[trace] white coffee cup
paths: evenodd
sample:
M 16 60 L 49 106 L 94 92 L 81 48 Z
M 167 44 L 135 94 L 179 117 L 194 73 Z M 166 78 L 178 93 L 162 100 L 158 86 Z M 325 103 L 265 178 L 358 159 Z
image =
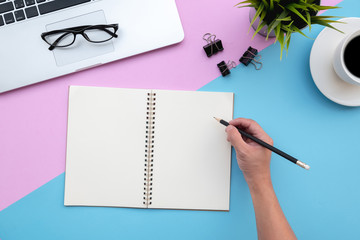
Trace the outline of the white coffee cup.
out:
M 358 36 L 360 36 L 360 30 L 357 30 L 353 32 L 345 36 L 345 37 L 340 43 L 337 47 L 333 58 L 333 66 L 335 71 L 340 78 L 345 81 L 351 84 L 360 85 L 360 78 L 351 73 L 345 65 L 344 56 L 345 49 L 349 42 L 353 39 Z

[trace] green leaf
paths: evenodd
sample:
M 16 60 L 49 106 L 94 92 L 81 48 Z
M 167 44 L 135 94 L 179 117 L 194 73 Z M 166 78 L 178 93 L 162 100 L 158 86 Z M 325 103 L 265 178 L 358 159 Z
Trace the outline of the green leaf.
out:
M 323 21 L 327 23 L 346 23 L 341 21 L 335 20 L 329 19 L 334 17 L 332 16 L 325 16 L 319 15 L 321 16 L 312 16 L 311 18 L 312 22 L 317 21 Z
M 260 14 L 260 18 L 259 22 L 263 22 L 263 21 L 265 17 L 267 12 L 265 11 L 264 11 Z
M 277 20 L 282 21 L 291 21 L 292 20 L 290 16 L 283 18 L 277 18 Z
M 305 18 L 297 9 L 292 6 L 286 6 L 286 8 L 293 12 L 306 22 L 308 25 L 310 24 Z
M 311 17 L 309 12 L 306 12 L 306 14 L 307 20 L 309 24 L 308 23 L 309 29 L 310 32 L 311 30 Z
M 310 18 L 314 19 L 321 20 L 333 18 L 337 18 L 339 17 L 331 16 L 327 16 L 322 15 L 318 16 L 313 16 Z
M 285 11 L 281 13 L 277 19 L 273 20 L 273 22 L 272 23 L 268 25 L 268 30 L 266 38 L 267 41 L 269 36 L 269 35 L 271 32 L 272 31 L 282 22 L 280 21 L 288 21 L 292 19 L 290 18 L 289 20 L 285 18 L 284 18 L 288 13 L 289 12 Z
M 335 20 L 322 20 L 328 23 L 345 23 L 340 21 Z M 312 20 L 315 21 L 317 20 Z M 321 19 L 320 20 L 321 22 Z M 319 21 L 319 20 L 318 19 L 318 21 Z
M 256 4 L 257 1 L 253 0 L 248 0 L 246 1 L 240 2 L 233 6 L 236 6 L 245 4 L 249 3 L 252 4 Z
M 281 61 L 282 57 L 282 56 L 284 48 L 284 33 L 281 29 L 278 37 L 278 40 L 280 44 L 280 49 L 281 47 L 280 52 L 281 50 L 280 59 Z
M 262 0 L 263 3 L 266 9 L 270 8 L 269 7 L 269 2 L 268 4 L 267 0 Z
M 312 4 L 303 3 L 305 4 L 303 5 L 307 7 L 306 8 L 309 10 L 307 11 L 311 10 L 315 11 L 319 11 L 317 8 L 318 5 Z
M 263 11 L 261 14 L 260 18 L 259 23 L 265 23 L 264 27 L 266 24 L 267 23 L 263 21 L 266 15 L 266 11 Z M 261 26 L 260 30 L 262 28 Z
M 249 31 L 251 28 L 251 27 L 254 23 L 257 18 L 258 18 L 264 7 L 264 5 L 262 4 L 260 4 L 258 9 L 257 9 L 256 13 L 253 18 L 250 24 Z
M 289 30 L 289 32 L 293 30 L 292 29 L 286 26 L 281 26 L 281 29 L 284 31 L 288 32 Z
M 272 0 L 270 0 L 270 4 L 269 9 L 272 11 L 274 8 L 274 1 Z
M 252 38 L 253 40 L 255 36 L 258 32 L 259 30 L 260 32 L 261 28 L 263 28 L 266 24 L 264 21 L 264 19 L 266 15 L 266 11 L 262 11 L 260 15 L 259 24 L 256 30 L 258 31 L 255 31 L 255 32 Z M 260 27 L 260 30 L 259 28 Z
M 292 26 L 294 32 L 300 33 L 302 35 L 307 38 L 311 39 L 313 39 L 309 37 L 303 33 L 300 29 L 295 26 Z
M 309 9 L 308 8 L 306 4 L 305 3 L 301 4 L 292 3 L 292 4 L 287 5 L 287 8 L 289 6 L 293 6 L 295 8 L 305 10 L 305 11 Z
M 340 7 L 335 6 L 323 6 L 315 5 L 316 9 L 319 10 L 323 10 L 336 9 Z
M 252 7 L 255 8 L 258 6 L 251 4 L 250 5 L 240 6 L 236 8 Z
M 276 22 L 275 20 L 271 23 L 273 24 L 268 25 L 266 37 L 266 41 L 267 41 L 271 32 L 275 29 L 277 25 L 279 25 L 280 22 Z
M 273 43 L 276 43 L 277 42 L 280 35 L 280 28 L 281 30 L 280 25 L 277 25 L 274 30 L 276 38 L 275 37 L 275 42 Z
M 345 33 L 341 31 L 334 27 L 324 20 L 313 20 L 313 24 L 316 24 L 323 25 L 323 26 L 331 28 L 341 33 Z
M 289 46 L 291 37 L 292 31 L 288 31 L 287 33 L 286 31 L 286 37 L 285 38 L 284 45 L 286 45 L 286 52 L 288 53 Z
M 255 36 L 266 24 L 265 22 L 261 22 L 261 24 L 259 24 L 256 30 L 253 35 L 252 40 Z
M 287 9 L 279 3 L 277 5 L 285 11 Z

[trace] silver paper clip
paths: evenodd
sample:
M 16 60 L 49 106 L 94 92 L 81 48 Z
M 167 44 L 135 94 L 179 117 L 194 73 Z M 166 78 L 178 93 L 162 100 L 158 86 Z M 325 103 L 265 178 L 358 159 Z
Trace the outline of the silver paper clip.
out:
M 207 33 L 205 34 L 204 34 L 203 38 L 207 43 L 207 45 L 203 46 L 203 48 L 208 57 L 213 56 L 211 55 L 215 54 L 220 51 L 224 50 L 222 43 L 220 39 L 216 39 L 216 35 L 210 34 L 211 33 Z
M 235 62 L 229 60 L 226 64 L 225 61 L 223 61 L 218 64 L 217 65 L 222 75 L 222 76 L 226 76 L 230 74 L 231 73 L 230 71 L 231 69 L 236 67 L 237 66 Z
M 260 62 L 262 56 L 257 54 L 258 53 L 257 49 L 253 48 L 250 46 L 240 59 L 239 61 L 245 65 L 246 66 L 248 66 L 249 63 L 253 64 L 256 70 L 260 70 L 262 67 L 262 62 Z

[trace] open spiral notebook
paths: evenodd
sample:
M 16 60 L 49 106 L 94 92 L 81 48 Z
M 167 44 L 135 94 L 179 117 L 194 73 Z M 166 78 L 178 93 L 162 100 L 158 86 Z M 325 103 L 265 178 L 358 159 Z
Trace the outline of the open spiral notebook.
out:
M 66 164 L 65 193 L 64 205 L 69 206 L 102 206 L 146 208 L 209 210 L 229 211 L 231 157 L 231 145 L 227 142 L 224 127 L 214 120 L 213 116 L 232 120 L 233 112 L 233 93 L 154 90 L 71 86 L 69 92 L 68 126 Z

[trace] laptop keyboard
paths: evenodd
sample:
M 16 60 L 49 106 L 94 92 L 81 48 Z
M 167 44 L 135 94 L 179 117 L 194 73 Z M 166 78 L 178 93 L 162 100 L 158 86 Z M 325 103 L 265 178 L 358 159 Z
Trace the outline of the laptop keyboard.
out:
M 51 0 L 53 1 L 47 0 L 0 0 L 0 28 L 13 23 L 22 21 L 50 13 L 78 5 L 94 1 L 95 0 Z

